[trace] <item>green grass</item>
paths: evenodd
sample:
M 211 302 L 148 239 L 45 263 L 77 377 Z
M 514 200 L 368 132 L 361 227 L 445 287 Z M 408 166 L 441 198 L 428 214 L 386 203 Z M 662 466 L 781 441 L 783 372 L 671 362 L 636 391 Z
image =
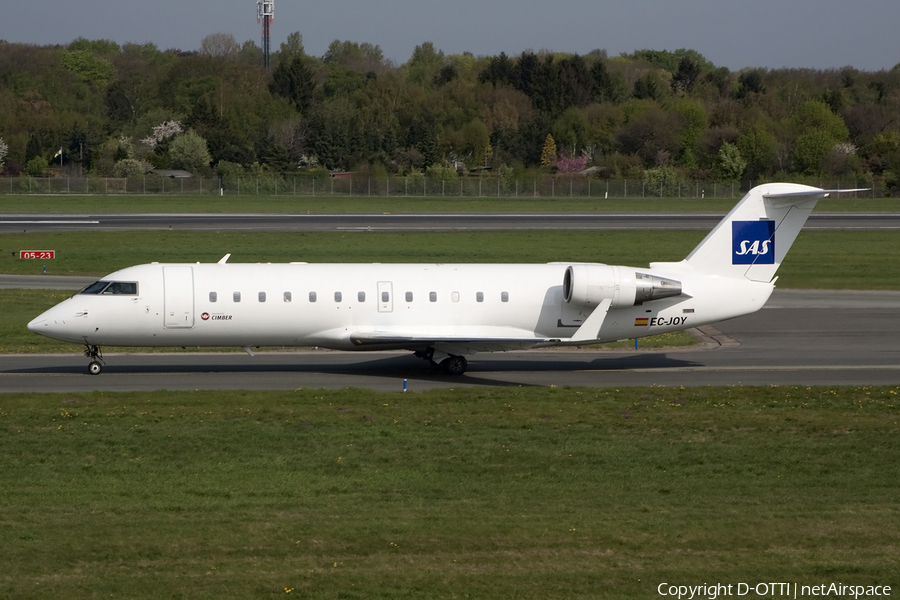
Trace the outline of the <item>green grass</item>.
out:
M 290 195 L 268 196 L 228 195 L 221 197 L 210 195 L 35 195 L 0 194 L 0 212 L 51 212 L 84 213 L 133 212 L 174 213 L 307 213 L 334 213 L 503 212 L 700 212 L 724 214 L 734 206 L 740 198 L 585 198 L 484 197 L 480 198 L 452 196 L 436 197 L 332 196 L 299 196 Z M 897 212 L 900 208 L 896 199 L 857 198 L 853 199 L 827 199 L 820 201 L 817 211 Z
M 0 274 L 40 274 L 45 265 L 50 274 L 101 276 L 127 266 L 151 262 L 214 262 L 231 252 L 233 262 L 413 262 L 542 263 L 558 261 L 600 262 L 641 267 L 652 261 L 678 261 L 685 257 L 707 232 L 695 231 L 661 231 L 539 232 L 391 233 L 360 232 L 350 233 L 267 233 L 151 231 L 116 232 L 28 233 L 0 235 Z M 779 286 L 793 288 L 865 289 L 900 289 L 900 233 L 887 231 L 803 231 L 779 271 Z M 57 250 L 57 258 L 51 261 L 19 260 L 18 251 L 24 249 Z
M 897 387 L 652 388 L 613 390 L 542 388 L 455 390 L 394 394 L 359 391 L 120 393 L 0 396 L 0 598 L 256 598 L 293 597 L 312 599 L 363 598 L 651 598 L 659 584 L 778 582 L 900 585 L 895 553 L 900 540 L 897 480 L 900 446 Z

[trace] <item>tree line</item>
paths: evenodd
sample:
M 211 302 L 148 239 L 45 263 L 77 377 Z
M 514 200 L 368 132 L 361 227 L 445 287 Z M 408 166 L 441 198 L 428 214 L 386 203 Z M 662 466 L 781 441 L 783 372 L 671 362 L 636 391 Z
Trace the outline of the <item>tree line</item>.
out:
M 66 171 L 99 176 L 133 176 L 154 169 L 183 168 L 202 175 L 363 171 L 375 176 L 431 172 L 452 173 L 580 172 L 603 178 L 682 177 L 701 180 L 821 177 L 881 181 L 900 193 L 900 65 L 888 71 L 867 72 L 848 67 L 829 70 L 793 69 L 746 69 L 736 72 L 716 66 L 694 50 L 642 51 L 611 57 L 600 49 L 584 55 L 527 51 L 515 56 L 446 55 L 426 41 L 400 66 L 385 59 L 378 45 L 335 40 L 321 58 L 306 54 L 300 33 L 292 33 L 273 56 L 270 69 L 264 69 L 261 49 L 253 42 L 238 43 L 230 33 L 204 37 L 199 51 L 161 50 L 152 44 L 125 44 L 80 38 L 67 45 L 38 46 L 0 41 L 0 166 L 4 175 L 51 175 Z

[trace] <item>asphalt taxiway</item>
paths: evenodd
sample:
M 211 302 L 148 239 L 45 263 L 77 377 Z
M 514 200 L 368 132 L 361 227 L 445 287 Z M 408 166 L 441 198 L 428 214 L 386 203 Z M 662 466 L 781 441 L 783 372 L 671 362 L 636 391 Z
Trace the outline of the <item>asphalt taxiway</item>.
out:
M 120 231 L 143 230 L 289 232 L 335 232 L 360 231 L 417 232 L 495 230 L 515 231 L 520 230 L 600 231 L 605 230 L 709 230 L 725 215 L 706 213 L 595 213 L 486 213 L 358 214 L 149 214 L 115 213 L 105 214 L 5 213 L 0 216 L 0 233 L 83 231 Z M 804 227 L 809 230 L 900 230 L 900 213 L 813 213 Z
M 244 353 L 199 353 L 195 352 L 118 354 L 107 348 L 105 370 L 98 376 L 87 375 L 87 362 L 73 346 L 73 354 L 45 355 L 0 355 L 0 392 L 51 392 L 225 389 L 290 390 L 301 388 L 340 389 L 350 387 L 388 391 L 415 390 L 469 386 L 563 386 L 616 387 L 620 386 L 795 385 L 900 385 L 900 292 L 777 290 L 764 309 L 754 314 L 700 329 L 704 345 L 690 349 L 603 351 L 564 349 L 473 355 L 466 375 L 451 378 L 436 373 L 429 364 L 404 352 L 351 353 L 320 351 L 261 352 L 252 357 Z

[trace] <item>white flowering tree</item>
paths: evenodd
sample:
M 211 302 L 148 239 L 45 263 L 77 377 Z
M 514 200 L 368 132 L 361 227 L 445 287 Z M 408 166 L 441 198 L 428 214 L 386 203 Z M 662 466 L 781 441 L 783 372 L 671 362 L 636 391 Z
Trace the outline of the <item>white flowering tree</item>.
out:
M 182 125 L 179 121 L 171 120 L 162 123 L 154 127 L 151 134 L 147 137 L 140 140 L 151 149 L 155 149 L 157 145 L 161 142 L 184 132 Z
M 4 166 L 5 158 L 8 153 L 8 146 L 2 138 L 0 138 L 0 168 Z

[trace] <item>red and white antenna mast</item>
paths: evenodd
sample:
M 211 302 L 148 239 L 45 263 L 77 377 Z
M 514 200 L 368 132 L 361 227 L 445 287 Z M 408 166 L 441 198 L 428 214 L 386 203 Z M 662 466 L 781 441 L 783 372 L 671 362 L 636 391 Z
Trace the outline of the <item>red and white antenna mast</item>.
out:
M 262 47 L 264 55 L 264 66 L 268 70 L 270 61 L 270 26 L 274 19 L 274 0 L 257 0 L 257 13 L 258 23 L 261 23 L 262 29 Z

